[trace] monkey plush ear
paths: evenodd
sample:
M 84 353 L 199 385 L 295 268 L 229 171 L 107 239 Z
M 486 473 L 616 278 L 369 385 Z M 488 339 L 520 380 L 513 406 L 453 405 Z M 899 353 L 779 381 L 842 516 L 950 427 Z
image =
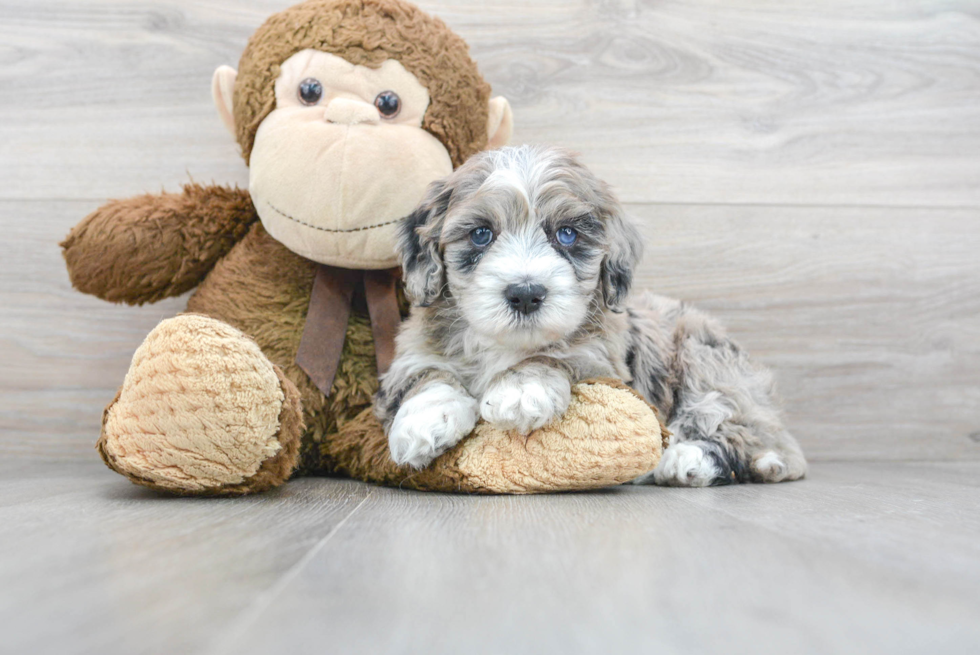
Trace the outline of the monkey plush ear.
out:
M 489 103 L 488 128 L 488 148 L 493 149 L 505 146 L 509 143 L 513 130 L 513 115 L 508 101 L 503 97 L 498 96 L 491 99 Z
M 232 135 L 236 137 L 233 109 L 233 95 L 235 83 L 237 76 L 237 71 L 229 66 L 223 65 L 216 69 L 212 81 L 212 97 L 220 117 L 225 126 Z
M 424 199 L 415 211 L 403 220 L 399 227 L 397 250 L 403 267 L 405 290 L 416 305 L 424 307 L 428 306 L 440 295 L 445 284 L 445 272 L 440 247 L 440 237 L 452 190 L 443 179 L 431 184 Z
M 641 234 L 633 222 L 617 207 L 606 216 L 605 227 L 607 242 L 607 254 L 602 264 L 601 282 L 604 302 L 609 309 L 615 312 L 621 312 L 623 304 L 628 294 L 633 281 L 634 271 L 642 256 L 643 246 Z

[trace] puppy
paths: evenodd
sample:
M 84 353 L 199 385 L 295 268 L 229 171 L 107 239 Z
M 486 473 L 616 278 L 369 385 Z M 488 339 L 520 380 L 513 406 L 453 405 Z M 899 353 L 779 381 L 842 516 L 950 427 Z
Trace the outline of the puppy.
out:
M 674 437 L 657 467 L 636 482 L 698 487 L 747 481 L 772 482 L 802 478 L 807 467 L 800 448 L 781 423 L 773 398 L 771 374 L 750 362 L 745 352 L 710 318 L 681 302 L 648 294 L 627 303 L 634 269 L 641 257 L 641 236 L 607 186 L 564 150 L 525 146 L 485 152 L 472 158 L 449 177 L 432 185 L 418 209 L 403 222 L 398 247 L 403 265 L 405 288 L 415 305 L 396 339 L 396 355 L 375 399 L 375 411 L 388 436 L 393 460 L 420 468 L 467 436 L 480 417 L 500 428 L 527 433 L 562 416 L 570 401 L 570 386 L 579 380 L 601 376 L 625 379 L 659 409 Z

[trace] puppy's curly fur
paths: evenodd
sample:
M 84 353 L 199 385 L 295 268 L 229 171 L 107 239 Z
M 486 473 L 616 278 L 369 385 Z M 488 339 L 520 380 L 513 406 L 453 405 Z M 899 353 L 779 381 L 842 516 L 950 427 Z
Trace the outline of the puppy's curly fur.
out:
M 646 294 L 628 304 L 634 269 L 642 254 L 641 236 L 607 186 L 569 154 L 559 149 L 523 146 L 481 153 L 431 188 L 418 209 L 404 222 L 399 245 L 407 290 L 416 305 L 397 338 L 397 355 L 375 399 L 375 410 L 388 435 L 393 460 L 420 468 L 468 434 L 480 417 L 497 426 L 527 433 L 561 416 L 569 404 L 571 383 L 599 375 L 627 380 L 666 416 L 674 438 L 657 468 L 636 481 L 669 485 L 700 486 L 749 481 L 772 482 L 803 477 L 806 463 L 794 438 L 784 429 L 775 406 L 770 373 L 751 363 L 743 350 L 710 318 L 677 300 Z

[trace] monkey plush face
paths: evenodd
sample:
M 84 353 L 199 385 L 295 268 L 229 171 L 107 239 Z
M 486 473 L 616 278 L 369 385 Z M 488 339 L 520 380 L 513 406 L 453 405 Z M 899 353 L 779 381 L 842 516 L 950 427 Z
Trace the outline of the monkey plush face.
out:
M 298 254 L 321 263 L 352 268 L 383 268 L 397 265 L 393 244 L 397 221 L 412 211 L 429 183 L 451 173 L 453 169 L 446 147 L 420 126 L 430 101 L 426 88 L 397 61 L 390 59 L 377 69 L 351 64 L 337 55 L 305 49 L 285 61 L 275 85 L 276 107 L 258 127 L 251 155 L 249 191 L 264 226 L 271 235 Z
M 318 262 L 345 268 L 378 269 L 396 266 L 395 241 L 398 222 L 412 211 L 431 182 L 448 175 L 468 156 L 484 148 L 506 144 L 513 123 L 506 99 L 489 97 L 489 89 L 468 57 L 465 43 L 440 22 L 401 0 L 311 0 L 274 16 L 254 35 L 241 61 L 241 76 L 227 66 L 216 71 L 212 89 L 220 115 L 239 140 L 250 167 L 249 193 L 267 232 L 299 255 Z

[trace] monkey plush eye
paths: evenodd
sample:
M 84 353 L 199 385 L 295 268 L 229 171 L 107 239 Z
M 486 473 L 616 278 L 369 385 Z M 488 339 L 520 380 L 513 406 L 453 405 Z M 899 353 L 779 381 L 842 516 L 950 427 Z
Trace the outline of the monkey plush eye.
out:
M 384 91 L 377 96 L 374 101 L 375 106 L 383 117 L 388 118 L 394 118 L 400 112 L 401 106 L 400 99 L 398 95 L 392 91 Z
M 557 241 L 563 246 L 568 247 L 575 243 L 577 236 L 577 232 L 573 228 L 567 227 L 563 227 L 557 231 L 556 236 Z
M 321 99 L 323 90 L 322 85 L 319 81 L 314 78 L 305 78 L 300 84 L 298 88 L 298 94 L 302 103 L 308 105 L 315 105 Z
M 493 232 L 489 228 L 483 227 L 478 227 L 471 232 L 470 237 L 473 244 L 479 247 L 483 247 L 489 244 L 493 238 Z

